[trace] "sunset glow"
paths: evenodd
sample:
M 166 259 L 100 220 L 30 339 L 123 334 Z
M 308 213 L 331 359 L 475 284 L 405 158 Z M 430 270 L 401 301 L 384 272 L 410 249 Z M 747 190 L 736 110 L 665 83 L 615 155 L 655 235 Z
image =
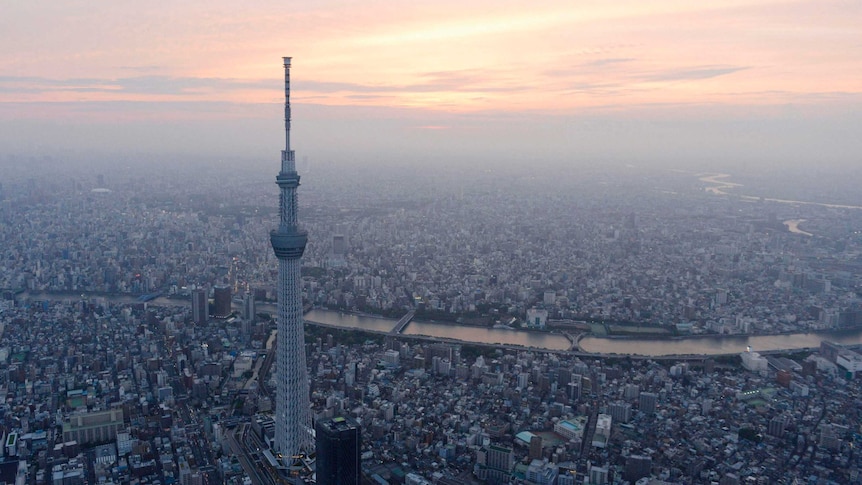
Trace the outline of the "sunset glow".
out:
M 278 103 L 282 95 L 278 81 L 282 54 L 295 57 L 294 101 L 300 105 L 394 109 L 432 113 L 538 113 L 565 116 L 595 113 L 625 113 L 659 118 L 697 109 L 705 117 L 754 112 L 767 117 L 789 106 L 816 117 L 857 110 L 862 103 L 862 3 L 840 0 L 805 2 L 770 0 L 740 0 L 712 3 L 666 0 L 651 2 L 547 1 L 408 2 L 331 0 L 322 2 L 187 2 L 160 5 L 105 2 L 95 8 L 90 1 L 5 2 L 0 20 L 0 120 L 49 117 L 79 109 L 82 117 L 110 118 L 100 104 L 126 102 L 153 108 L 136 110 L 143 119 L 205 117 L 181 113 L 185 104 L 227 103 L 229 109 L 205 110 L 206 116 L 225 119 L 252 114 L 240 106 Z M 114 112 L 124 120 L 137 115 Z
M 256 8 L 213 2 L 167 8 L 136 8 L 113 5 L 104 11 L 70 3 L 57 10 L 52 2 L 9 4 L 2 31 L 3 44 L 19 47 L 0 57 L 3 102 L 117 100 L 270 102 L 280 94 L 264 84 L 274 70 L 271 59 L 286 51 L 302 60 L 303 72 L 296 94 L 321 104 L 410 106 L 416 108 L 458 110 L 495 109 L 557 110 L 656 103 L 726 103 L 761 104 L 829 101 L 830 96 L 859 94 L 862 69 L 862 44 L 859 40 L 862 8 L 855 2 L 781 2 L 771 1 L 723 2 L 721 7 L 700 7 L 690 2 L 619 2 L 608 6 L 600 2 L 545 2 L 532 6 L 490 3 L 463 8 L 454 2 L 438 2 L 432 7 L 398 9 L 380 2 L 367 6 L 335 1 L 317 8 L 261 4 Z M 38 16 L 46 17 L 39 24 L 29 25 Z

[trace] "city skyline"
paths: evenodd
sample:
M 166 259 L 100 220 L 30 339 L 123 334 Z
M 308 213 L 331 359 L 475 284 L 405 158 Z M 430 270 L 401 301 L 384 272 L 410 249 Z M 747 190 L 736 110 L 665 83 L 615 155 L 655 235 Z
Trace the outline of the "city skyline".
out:
M 41 153 L 71 149 L 109 153 L 120 151 L 258 157 L 280 135 L 266 123 L 277 112 L 278 94 L 268 83 L 274 72 L 267 61 L 285 49 L 308 60 L 307 74 L 297 82 L 295 108 L 304 121 L 295 126 L 307 156 L 346 164 L 367 162 L 369 158 L 417 163 L 444 157 L 507 163 L 529 156 L 537 162 L 585 163 L 599 159 L 709 164 L 737 160 L 789 164 L 854 162 L 860 147 L 850 131 L 860 118 L 862 47 L 857 34 L 862 8 L 850 2 L 817 2 L 735 1 L 714 8 L 677 2 L 604 4 L 544 2 L 526 7 L 521 3 L 458 5 L 446 2 L 407 8 L 386 1 L 370 6 L 333 1 L 317 5 L 259 2 L 251 7 L 222 3 L 190 3 L 168 9 L 118 6 L 97 10 L 79 2 L 10 4 L 0 38 L 12 48 L 0 58 L 0 123 L 4 128 L 3 142 L 12 152 Z M 337 137 L 328 136 L 326 127 L 336 127 Z
M 238 5 L 220 0 L 160 5 L 37 0 L 5 6 L 0 26 L 0 201 L 0 426 L 2 483 L 243 485 L 389 483 L 412 485 L 618 485 L 624 483 L 862 483 L 862 285 L 861 141 L 854 131 L 862 120 L 860 5 L 844 1 L 729 0 L 716 8 L 671 0 L 642 3 L 477 1 L 470 4 L 270 0 Z M 293 91 L 290 56 L 275 70 L 282 53 L 295 55 L 301 69 Z M 281 164 L 272 185 L 277 149 Z

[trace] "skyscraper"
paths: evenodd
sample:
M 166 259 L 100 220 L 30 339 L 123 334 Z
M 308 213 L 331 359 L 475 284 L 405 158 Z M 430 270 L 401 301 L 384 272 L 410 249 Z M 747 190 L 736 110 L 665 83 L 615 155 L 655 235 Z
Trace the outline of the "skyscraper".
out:
M 344 265 L 347 249 L 345 235 L 337 234 L 333 236 L 332 243 L 332 251 L 329 263 L 331 267 L 339 267 Z
M 279 265 L 277 289 L 278 293 L 277 319 L 277 384 L 275 445 L 278 452 L 287 457 L 309 451 L 313 443 L 311 436 L 311 419 L 309 405 L 309 385 L 306 365 L 302 311 L 300 261 L 307 242 L 307 233 L 299 227 L 297 211 L 297 190 L 300 178 L 296 171 L 294 152 L 290 145 L 291 112 L 290 107 L 290 75 L 291 57 L 284 57 L 285 93 L 285 148 L 281 154 L 281 169 L 276 178 L 280 191 L 279 208 L 279 227 L 270 233 L 271 244 Z
M 232 308 L 232 294 L 230 286 L 224 285 L 219 285 L 214 287 L 214 309 L 213 316 L 217 318 L 226 318 L 231 314 Z
M 192 320 L 197 325 L 204 325 L 207 323 L 208 311 L 208 303 L 206 290 L 202 288 L 193 289 L 191 296 L 192 308 Z
M 316 472 L 318 485 L 358 485 L 360 481 L 360 456 L 361 432 L 358 423 L 349 417 L 338 417 L 330 419 L 322 419 L 317 422 L 316 429 Z
M 244 294 L 242 307 L 243 309 L 243 315 L 241 333 L 242 339 L 246 341 L 250 340 L 252 333 L 252 328 L 256 319 L 256 307 L 253 293 L 248 291 Z
M 247 291 L 244 295 L 243 298 L 242 315 L 243 319 L 249 322 L 253 322 L 256 318 L 256 307 L 254 295 L 250 292 Z
M 343 258 L 347 252 L 347 248 L 345 236 L 340 234 L 333 235 L 332 250 L 333 256 L 336 257 Z

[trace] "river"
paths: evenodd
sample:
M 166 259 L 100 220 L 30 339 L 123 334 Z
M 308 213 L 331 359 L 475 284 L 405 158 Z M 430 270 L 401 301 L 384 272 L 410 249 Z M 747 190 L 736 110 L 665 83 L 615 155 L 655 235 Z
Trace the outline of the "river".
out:
M 420 335 L 443 338 L 449 338 L 463 341 L 490 344 L 497 344 L 514 345 L 554 350 L 567 350 L 572 347 L 569 339 L 562 335 L 543 332 L 536 332 L 468 326 L 430 322 L 413 321 L 402 332 L 406 335 Z
M 750 336 L 716 336 L 694 337 L 661 340 L 629 338 L 623 339 L 586 336 L 578 344 L 583 352 L 598 354 L 624 354 L 647 356 L 690 355 L 718 355 L 742 353 L 749 345 L 754 351 L 787 350 L 818 347 L 823 339 L 843 344 L 862 344 L 862 328 L 850 331 Z M 404 330 L 404 335 L 419 335 L 486 344 L 503 344 L 554 350 L 565 350 L 570 348 L 570 342 L 566 337 L 558 334 L 499 329 L 432 322 L 413 321 Z M 394 327 L 396 320 L 379 317 L 354 315 L 331 310 L 315 310 L 307 313 L 304 320 L 345 328 L 351 328 L 387 332 Z
M 705 187 L 705 191 L 718 195 L 733 196 L 728 191 L 744 185 L 732 182 L 725 179 L 731 178 L 731 174 L 708 174 L 700 177 L 699 180 L 713 185 Z M 809 205 L 829 208 L 850 209 L 862 210 L 862 206 L 855 205 L 837 204 L 812 201 L 805 201 L 765 197 L 746 195 L 736 195 L 742 199 L 752 201 L 766 201 L 784 204 L 799 205 Z
M 787 334 L 782 335 L 724 336 L 694 337 L 662 340 L 654 339 L 619 339 L 603 337 L 583 337 L 579 343 L 580 349 L 589 353 L 655 356 L 680 355 L 716 355 L 741 353 L 749 347 L 755 351 L 788 350 L 818 347 L 823 340 L 850 345 L 862 344 L 862 328 L 847 331 Z
M 460 325 L 434 322 L 411 321 L 403 331 L 404 335 L 424 336 L 487 344 L 503 344 L 554 350 L 568 350 L 571 346 L 569 339 L 561 335 L 542 332 L 532 332 Z M 357 315 L 328 310 L 315 309 L 306 314 L 304 318 L 307 322 L 313 322 L 345 328 L 351 328 L 384 332 L 389 332 L 395 325 L 397 320 L 378 317 Z
M 303 319 L 307 322 L 317 323 L 345 328 L 350 328 L 380 332 L 389 332 L 396 324 L 397 320 L 380 317 L 359 315 L 331 310 L 314 309 L 304 315 Z
M 587 336 L 578 341 L 580 350 L 587 353 L 649 356 L 688 355 L 717 355 L 742 353 L 749 345 L 754 351 L 788 350 L 818 347 L 823 339 L 852 346 L 862 344 L 862 328 L 847 331 L 746 336 L 714 336 L 665 339 L 614 338 Z M 499 329 L 434 322 L 413 321 L 402 331 L 405 335 L 428 336 L 484 344 L 502 344 L 552 350 L 568 350 L 571 346 L 569 339 L 563 335 L 552 333 Z M 335 310 L 314 309 L 303 316 L 306 321 L 339 327 L 382 332 L 389 332 L 395 325 L 396 319 L 339 312 Z M 40 294 L 26 295 L 35 300 L 75 301 L 82 296 Z M 155 306 L 181 306 L 190 305 L 188 300 L 160 297 L 148 303 Z M 140 303 L 135 296 L 113 295 L 109 296 L 90 296 L 91 301 L 101 298 L 116 303 Z M 275 306 L 270 304 L 259 304 L 258 309 L 275 311 Z

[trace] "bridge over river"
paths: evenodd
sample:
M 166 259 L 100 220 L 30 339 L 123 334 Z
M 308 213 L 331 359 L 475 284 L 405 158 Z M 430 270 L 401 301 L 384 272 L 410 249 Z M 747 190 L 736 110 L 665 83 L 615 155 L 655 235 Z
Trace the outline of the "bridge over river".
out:
M 412 320 L 415 315 L 415 311 L 410 311 L 402 317 L 395 325 L 390 332 L 392 334 L 400 334 Z

